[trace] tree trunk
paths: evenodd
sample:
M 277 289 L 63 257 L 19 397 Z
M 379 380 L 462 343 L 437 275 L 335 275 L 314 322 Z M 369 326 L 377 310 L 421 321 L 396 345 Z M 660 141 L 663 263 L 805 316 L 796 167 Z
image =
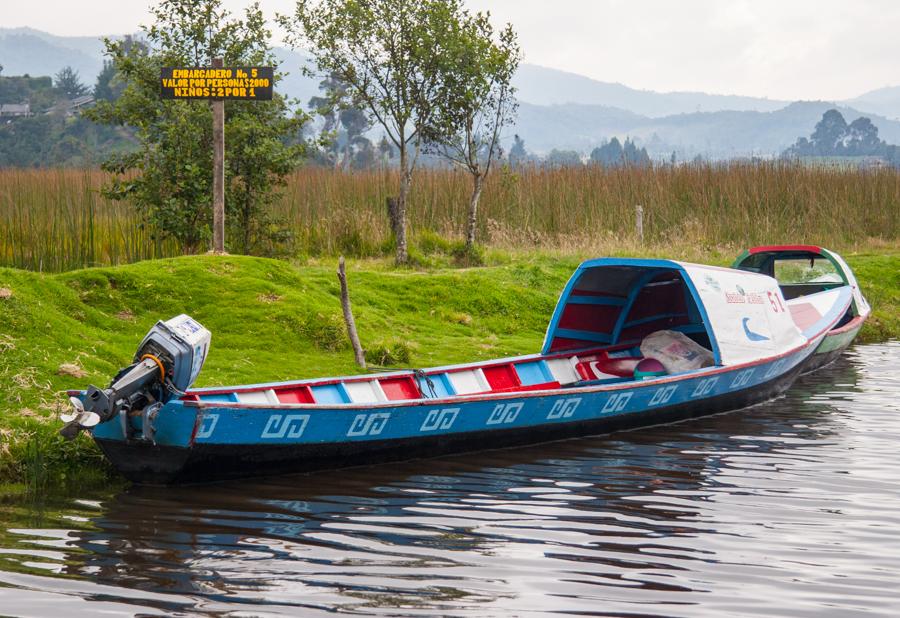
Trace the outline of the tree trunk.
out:
M 398 233 L 398 216 L 397 212 L 398 206 L 398 201 L 397 197 L 388 197 L 386 200 L 387 211 L 391 229 L 391 233 L 396 240 Z
M 467 253 L 471 253 L 474 249 L 476 239 L 478 206 L 483 187 L 484 177 L 480 174 L 473 174 L 473 189 L 469 205 L 467 226 L 466 239 L 466 249 Z
M 408 168 L 408 155 L 404 144 L 400 151 L 400 173 L 401 171 L 399 192 L 396 204 L 395 215 L 395 221 L 393 222 L 396 245 L 396 263 L 399 265 L 405 265 L 408 261 L 407 230 L 406 213 L 407 200 L 411 178 L 411 172 Z
M 247 201 L 245 205 L 244 226 L 243 232 L 244 236 L 244 254 L 250 254 L 253 241 L 253 230 L 254 211 L 252 202 L 254 193 L 249 193 L 247 197 Z M 248 187 L 246 191 L 250 192 L 251 191 Z

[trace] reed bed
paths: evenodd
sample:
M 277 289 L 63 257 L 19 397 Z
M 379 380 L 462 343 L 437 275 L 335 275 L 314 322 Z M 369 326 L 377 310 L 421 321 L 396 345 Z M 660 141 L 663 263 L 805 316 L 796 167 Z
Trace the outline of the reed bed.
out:
M 873 246 L 897 246 L 900 235 L 900 172 L 892 169 L 855 170 L 766 162 L 672 167 L 607 169 L 601 167 L 501 169 L 490 177 L 481 201 L 481 241 L 489 247 L 504 249 L 539 249 L 583 253 L 635 247 L 635 205 L 644 206 L 644 245 L 651 250 L 672 247 L 741 247 L 753 244 L 811 242 L 839 249 Z M 0 265 L 39 270 L 64 270 L 99 264 L 115 264 L 180 254 L 182 249 L 172 242 L 159 239 L 142 221 L 130 204 L 106 201 L 98 191 L 107 177 L 98 170 L 0 170 Z M 307 167 L 292 174 L 279 200 L 273 206 L 273 215 L 292 233 L 286 252 L 295 255 L 333 255 L 340 253 L 360 257 L 390 254 L 386 199 L 397 190 L 396 172 L 388 169 L 353 172 Z M 410 202 L 410 218 L 414 241 L 438 235 L 451 240 L 462 238 L 470 187 L 468 175 L 446 169 L 422 169 L 415 176 Z
M 49 169 L 45 170 L 0 169 L 0 265 L 40 271 L 61 271 L 97 265 L 112 265 L 180 254 L 180 248 L 176 243 L 156 238 L 153 230 L 144 224 L 132 205 L 105 199 L 99 192 L 108 175 L 98 170 Z

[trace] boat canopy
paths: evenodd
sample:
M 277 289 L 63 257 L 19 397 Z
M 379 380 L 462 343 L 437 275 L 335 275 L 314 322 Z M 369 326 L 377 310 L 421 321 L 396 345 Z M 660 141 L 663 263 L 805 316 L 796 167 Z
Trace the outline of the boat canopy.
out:
M 547 331 L 542 352 L 546 354 L 611 345 L 639 344 L 648 334 L 661 330 L 681 331 L 712 351 L 717 365 L 732 365 L 780 354 L 803 344 L 806 340 L 794 323 L 776 280 L 767 276 L 748 272 L 666 260 L 623 258 L 599 258 L 582 263 L 570 279 L 561 295 Z

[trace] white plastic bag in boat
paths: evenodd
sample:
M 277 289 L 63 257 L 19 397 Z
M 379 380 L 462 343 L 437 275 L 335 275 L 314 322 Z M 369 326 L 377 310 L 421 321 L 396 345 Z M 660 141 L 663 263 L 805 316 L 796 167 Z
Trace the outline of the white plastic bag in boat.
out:
M 640 346 L 641 353 L 644 357 L 657 359 L 664 367 L 669 374 L 680 373 L 714 365 L 714 358 L 712 352 L 697 343 L 681 332 L 666 330 L 653 332 L 644 338 Z

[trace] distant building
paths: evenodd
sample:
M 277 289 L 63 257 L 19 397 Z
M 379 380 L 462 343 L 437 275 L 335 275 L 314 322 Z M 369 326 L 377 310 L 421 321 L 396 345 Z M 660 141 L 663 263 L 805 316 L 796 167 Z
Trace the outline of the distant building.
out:
M 59 114 L 68 117 L 78 115 L 83 109 L 92 105 L 96 101 L 92 95 L 84 95 L 71 99 L 61 100 L 47 111 L 48 114 Z
M 80 112 L 84 108 L 93 104 L 95 100 L 92 95 L 84 95 L 76 98 L 69 101 L 69 115 L 73 115 Z
M 21 103 L 19 104 L 0 104 L 0 117 L 26 117 L 31 115 L 30 103 Z

